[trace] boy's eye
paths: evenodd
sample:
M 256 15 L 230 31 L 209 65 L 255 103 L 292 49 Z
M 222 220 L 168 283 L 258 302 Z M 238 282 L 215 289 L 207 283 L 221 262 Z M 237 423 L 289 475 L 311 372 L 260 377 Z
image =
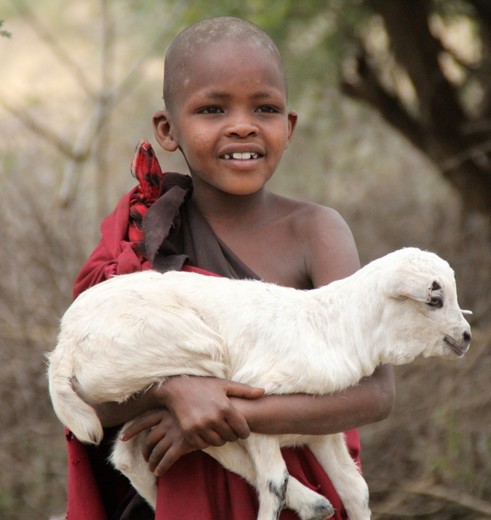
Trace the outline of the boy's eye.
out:
M 258 107 L 257 111 L 263 113 L 277 113 L 279 112 L 278 108 L 272 106 L 266 105 Z
M 204 114 L 216 114 L 224 112 L 222 110 L 222 109 L 216 106 L 207 106 L 209 107 L 205 107 L 199 110 L 199 113 Z

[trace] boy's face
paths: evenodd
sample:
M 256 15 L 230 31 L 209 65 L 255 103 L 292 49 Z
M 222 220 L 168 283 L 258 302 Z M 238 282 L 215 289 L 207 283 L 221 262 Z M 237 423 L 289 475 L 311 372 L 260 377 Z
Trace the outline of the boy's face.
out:
M 186 70 L 181 73 L 183 80 L 180 90 L 173 95 L 171 108 L 154 118 L 157 138 L 164 148 L 171 151 L 180 149 L 188 164 L 195 186 L 202 185 L 234 195 L 247 195 L 259 191 L 273 174 L 284 152 L 291 140 L 296 121 L 296 114 L 287 110 L 285 85 L 279 65 L 272 55 L 255 45 L 245 42 L 228 42 L 207 47 L 186 60 Z

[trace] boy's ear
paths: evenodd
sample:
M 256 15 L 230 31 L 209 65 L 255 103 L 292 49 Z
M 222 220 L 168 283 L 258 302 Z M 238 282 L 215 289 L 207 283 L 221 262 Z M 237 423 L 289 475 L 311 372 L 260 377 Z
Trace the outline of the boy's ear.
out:
M 178 144 L 175 138 L 169 114 L 167 110 L 160 110 L 153 117 L 154 134 L 159 144 L 167 151 L 172 152 L 178 150 Z
M 293 111 L 289 111 L 288 114 L 288 134 L 287 147 L 288 147 L 292 140 L 298 117 L 297 113 Z

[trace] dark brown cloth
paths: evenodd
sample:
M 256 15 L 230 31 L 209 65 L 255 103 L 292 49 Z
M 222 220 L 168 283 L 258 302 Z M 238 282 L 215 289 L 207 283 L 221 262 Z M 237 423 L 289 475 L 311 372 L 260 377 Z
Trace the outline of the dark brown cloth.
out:
M 165 175 L 162 188 L 163 193 L 148 210 L 143 219 L 143 226 L 147 256 L 154 269 L 163 272 L 171 270 L 181 270 L 185 264 L 189 264 L 224 277 L 239 279 L 260 279 L 257 275 L 244 264 L 218 237 L 196 207 L 192 200 L 192 182 L 190 177 L 180 174 L 170 173 Z

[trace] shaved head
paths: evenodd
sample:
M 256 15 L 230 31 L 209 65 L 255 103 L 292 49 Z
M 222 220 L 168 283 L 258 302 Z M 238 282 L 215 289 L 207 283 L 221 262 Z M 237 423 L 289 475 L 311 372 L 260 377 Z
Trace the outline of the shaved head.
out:
M 286 94 L 287 88 L 287 81 L 281 56 L 275 43 L 264 31 L 252 23 L 242 19 L 233 17 L 219 17 L 204 20 L 192 25 L 181 32 L 170 45 L 166 54 L 164 72 L 164 101 L 167 109 L 172 109 L 173 97 L 182 87 L 185 78 L 189 73 L 188 67 L 190 58 L 197 52 L 207 47 L 228 42 L 242 43 L 256 49 L 258 53 L 269 54 L 279 68 L 283 77 L 283 83 Z

